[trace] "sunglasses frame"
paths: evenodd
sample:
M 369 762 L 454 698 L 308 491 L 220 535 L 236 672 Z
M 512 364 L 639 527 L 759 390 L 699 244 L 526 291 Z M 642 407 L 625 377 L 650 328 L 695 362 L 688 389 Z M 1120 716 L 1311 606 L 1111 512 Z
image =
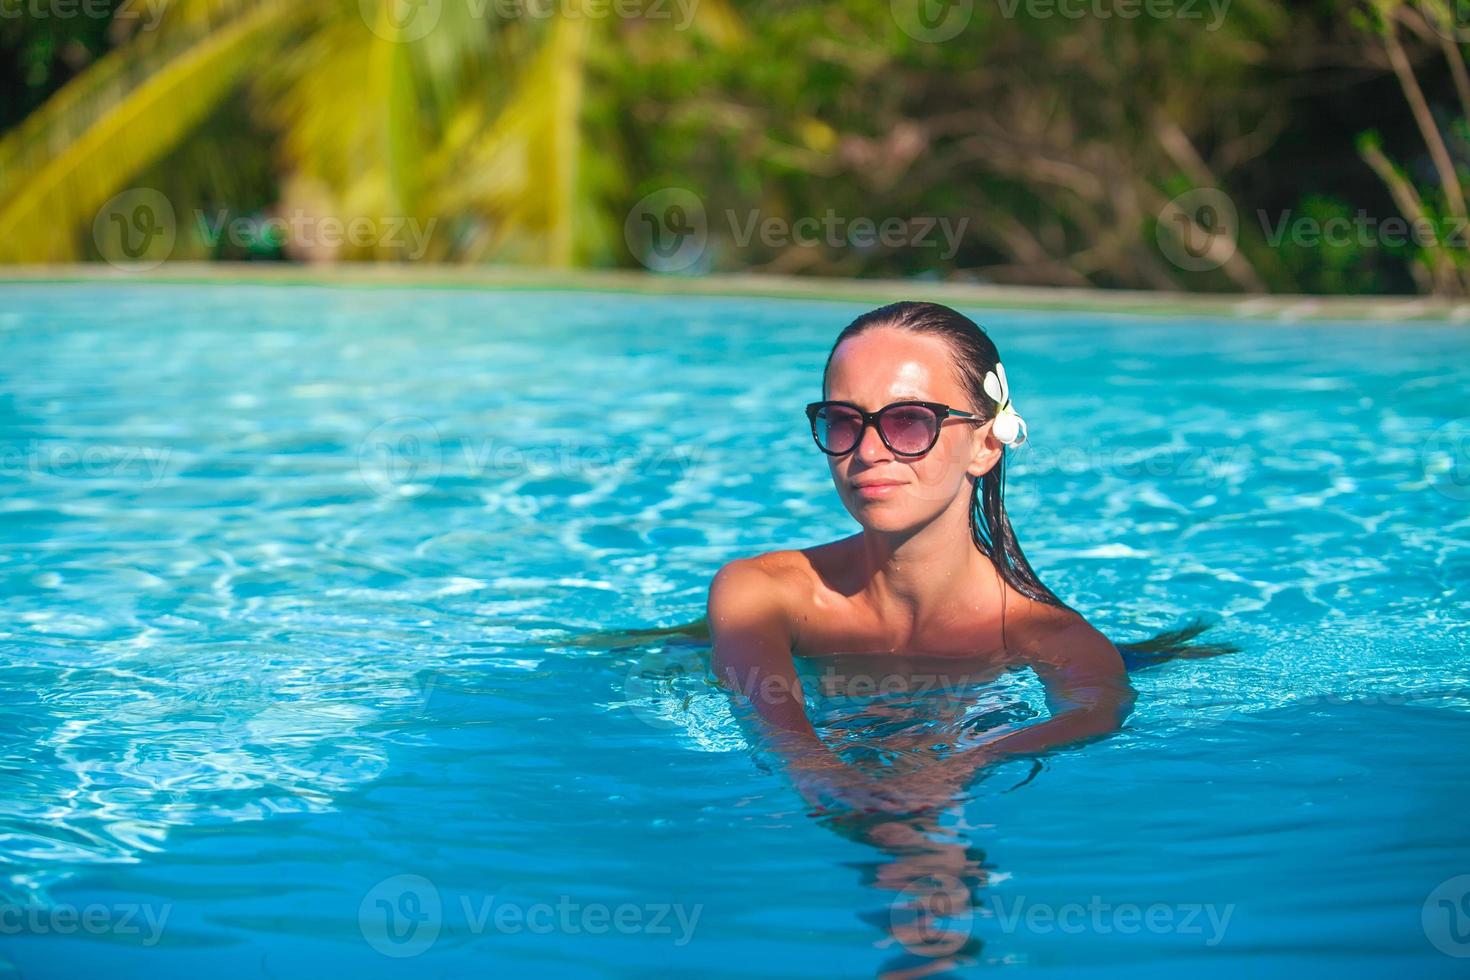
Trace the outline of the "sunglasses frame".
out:
M 849 455 L 861 445 L 866 430 L 870 426 L 874 428 L 885 447 L 896 456 L 912 459 L 922 457 L 931 451 L 937 443 L 945 420 L 953 416 L 971 422 L 984 423 L 990 420 L 977 414 L 955 409 L 943 403 L 915 400 L 905 400 L 893 402 L 873 412 L 867 412 L 851 402 L 832 400 L 825 400 L 807 404 L 806 411 L 814 441 L 822 452 L 829 456 L 840 457 Z M 922 451 L 909 453 L 897 450 L 889 441 L 880 424 L 881 416 L 892 409 L 902 407 L 923 407 L 935 413 L 937 421 L 932 441 Z M 852 447 L 844 452 L 835 452 L 824 447 L 817 435 L 817 416 L 820 410 L 830 406 L 839 406 L 850 409 L 862 418 L 862 424 Z

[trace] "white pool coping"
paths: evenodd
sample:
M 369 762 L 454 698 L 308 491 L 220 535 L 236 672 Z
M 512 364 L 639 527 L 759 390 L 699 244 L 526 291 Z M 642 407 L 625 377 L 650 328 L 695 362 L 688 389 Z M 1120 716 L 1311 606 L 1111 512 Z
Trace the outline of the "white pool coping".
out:
M 756 274 L 664 275 L 628 270 L 553 269 L 513 266 L 410 265 L 358 263 L 318 266 L 277 263 L 170 263 L 145 271 L 134 272 L 99 264 L 0 266 L 0 286 L 37 283 L 130 282 L 154 284 L 255 284 L 339 287 L 555 290 L 702 296 L 760 297 L 878 304 L 903 299 L 924 299 L 954 306 L 1224 318 L 1280 323 L 1308 320 L 1374 323 L 1409 321 L 1437 322 L 1455 326 L 1470 324 L 1470 300 L 1412 296 L 1333 296 L 1201 293 L 1021 286 L 913 280 L 841 279 Z

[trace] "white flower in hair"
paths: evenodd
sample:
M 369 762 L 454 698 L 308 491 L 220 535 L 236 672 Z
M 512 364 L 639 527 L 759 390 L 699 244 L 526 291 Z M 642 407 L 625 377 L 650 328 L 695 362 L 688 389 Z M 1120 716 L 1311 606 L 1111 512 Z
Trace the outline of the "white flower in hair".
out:
M 1001 363 L 997 362 L 995 369 L 987 373 L 983 380 L 984 390 L 998 405 L 992 428 L 993 435 L 1006 446 L 1014 448 L 1024 443 L 1027 437 L 1027 429 L 1025 421 L 1015 410 L 1011 402 L 1005 370 Z

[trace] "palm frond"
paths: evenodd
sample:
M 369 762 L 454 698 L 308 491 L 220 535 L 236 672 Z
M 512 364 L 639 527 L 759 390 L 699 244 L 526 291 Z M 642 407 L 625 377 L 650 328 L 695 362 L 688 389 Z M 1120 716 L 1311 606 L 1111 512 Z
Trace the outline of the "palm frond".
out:
M 301 7 L 286 0 L 264 0 L 225 25 L 178 44 L 125 46 L 109 54 L 63 89 L 0 144 L 0 261 L 64 261 L 77 257 L 78 230 L 88 224 L 108 199 L 175 146 L 238 82 L 255 57 L 289 26 Z
M 492 249 L 517 235 L 529 235 L 538 241 L 541 260 L 555 266 L 569 266 L 575 258 L 579 205 L 578 163 L 582 152 L 581 105 L 590 29 L 588 17 L 558 17 L 547 39 L 497 116 L 488 123 L 483 102 L 466 103 L 451 121 L 439 157 L 429 167 L 438 184 L 431 210 L 446 215 L 466 210 L 478 213 L 495 226 Z

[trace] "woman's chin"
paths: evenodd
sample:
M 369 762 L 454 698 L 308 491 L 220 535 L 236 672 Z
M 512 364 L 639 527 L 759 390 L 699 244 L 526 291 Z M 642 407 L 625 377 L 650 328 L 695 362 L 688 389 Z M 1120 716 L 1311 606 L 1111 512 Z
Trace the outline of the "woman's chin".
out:
M 898 502 L 885 500 L 871 501 L 858 500 L 848 503 L 848 511 L 858 523 L 869 530 L 887 532 L 903 531 L 912 528 L 917 522 L 915 516 Z

